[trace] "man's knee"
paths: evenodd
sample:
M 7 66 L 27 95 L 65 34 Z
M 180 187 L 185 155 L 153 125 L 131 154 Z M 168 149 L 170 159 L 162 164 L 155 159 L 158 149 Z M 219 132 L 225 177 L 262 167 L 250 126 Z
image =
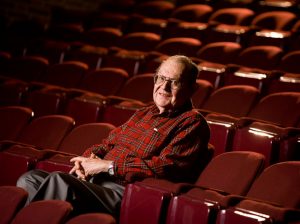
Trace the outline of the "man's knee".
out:
M 20 187 L 25 187 L 30 183 L 42 182 L 48 175 L 48 173 L 44 171 L 40 170 L 31 170 L 23 174 L 18 178 L 17 183 L 16 185 Z

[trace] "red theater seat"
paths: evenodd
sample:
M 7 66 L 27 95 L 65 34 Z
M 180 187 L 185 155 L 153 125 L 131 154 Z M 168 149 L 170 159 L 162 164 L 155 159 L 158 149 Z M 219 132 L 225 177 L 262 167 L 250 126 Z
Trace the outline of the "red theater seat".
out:
M 153 93 L 152 95 L 154 85 L 153 74 L 139 74 L 141 75 L 134 76 L 129 79 L 115 96 L 107 96 L 107 103 L 105 107 L 102 119 L 105 122 L 111 123 L 117 126 L 122 124 L 127 121 L 130 117 L 137 109 L 147 105 L 153 101 Z
M 95 45 L 82 44 L 82 46 L 72 49 L 66 53 L 64 60 L 65 61 L 79 61 L 85 63 L 89 66 L 89 70 L 97 69 L 101 67 L 102 62 L 105 55 L 108 54 L 108 49 L 109 48 L 93 46 Z
M 106 103 L 106 99 L 107 98 L 102 95 L 90 92 L 88 92 L 76 97 L 69 100 L 65 110 L 65 114 L 74 118 L 76 125 L 79 125 L 87 123 L 98 122 L 102 119 L 103 109 L 104 111 L 104 104 Z
M 29 108 L 20 106 L 8 106 L 6 107 L 0 107 L 0 141 L 7 140 L 16 140 L 21 132 L 24 128 L 25 126 L 29 124 L 34 115 L 33 111 Z
M 241 117 L 246 116 L 257 102 L 259 98 L 260 94 L 258 89 L 254 87 L 245 85 L 233 85 L 231 86 L 225 86 L 218 89 L 214 91 L 206 101 L 200 110 L 204 114 L 206 114 L 206 118 L 211 130 L 211 136 L 210 141 L 215 147 L 215 155 L 231 150 L 232 138 L 234 134 L 235 128 L 235 122 Z
M 205 115 L 205 113 L 213 113 L 224 114 L 235 117 L 239 117 L 246 116 L 250 111 L 255 104 L 258 99 L 260 93 L 258 89 L 252 86 L 244 85 L 228 85 L 230 86 L 225 86 L 218 89 L 213 92 L 207 100 L 201 109 Z
M 24 206 L 28 196 L 28 194 L 24 189 L 14 186 L 0 186 L 0 208 L 1 214 L 0 219 L 0 223 L 3 224 L 11 223 L 12 220 L 19 211 Z
M 69 220 L 66 224 L 93 224 L 97 223 L 102 224 L 115 224 L 117 223 L 115 219 L 115 218 L 108 214 L 100 213 L 90 213 L 86 214 L 83 214 L 75 217 Z
M 196 80 L 197 86 L 197 88 L 195 92 L 192 97 L 192 101 L 195 108 L 202 108 L 202 107 L 213 91 L 213 85 L 209 82 L 205 80 L 199 79 Z
M 19 79 L 25 81 L 36 81 L 41 79 L 45 73 L 49 65 L 48 61 L 45 57 L 39 56 L 21 56 L 19 57 L 15 57 L 8 61 L 6 65 L 6 72 L 4 75 L 9 77 L 12 78 Z
M 79 86 L 79 88 L 88 91 L 100 94 L 105 96 L 109 95 L 113 95 L 117 94 L 120 89 L 121 89 L 129 77 L 128 74 L 125 70 L 118 68 L 110 67 L 106 67 L 108 68 L 102 68 L 95 70 L 92 71 L 88 73 Z
M 22 132 L 18 137 L 15 142 L 10 142 L 1 146 L 6 149 L 0 152 L 0 168 L 4 170 L 9 170 L 9 172 L 1 172 L 0 185 L 15 185 L 16 181 L 21 174 L 33 168 L 38 160 L 40 160 L 46 156 L 47 152 L 41 149 L 50 149 L 57 150 L 57 149 L 65 136 L 72 129 L 74 125 L 74 121 L 71 117 L 60 115 L 50 115 L 36 118 L 33 120 L 24 128 Z
M 300 70 L 298 65 L 300 58 L 300 52 L 299 50 L 297 51 L 293 51 L 289 52 L 284 55 L 279 63 L 279 64 L 274 73 L 278 73 L 279 78 L 272 80 L 268 87 L 268 93 L 293 91 L 296 92 L 300 91 Z
M 66 136 L 62 142 L 57 150 L 52 152 L 53 155 L 50 158 L 48 155 L 47 159 L 39 161 L 36 165 L 36 168 L 48 171 L 50 172 L 55 171 L 62 171 L 69 172 L 74 165 L 70 163 L 70 159 L 74 157 L 82 154 L 86 149 L 90 147 L 94 144 L 100 144 L 104 138 L 108 136 L 109 132 L 116 128 L 112 125 L 107 123 L 90 123 L 86 124 L 83 124 L 76 127 Z
M 247 150 L 256 151 L 264 154 L 266 157 L 267 164 L 275 163 L 280 161 L 293 160 L 294 156 L 293 154 L 298 152 L 292 147 L 286 147 L 285 144 L 289 145 L 289 140 L 292 140 L 300 131 L 294 128 L 299 123 L 300 105 L 299 101 L 300 93 L 298 92 L 282 92 L 278 93 L 270 94 L 261 99 L 246 117 L 238 121 L 237 126 L 233 140 L 232 150 Z
M 14 224 L 21 224 L 25 223 L 38 224 L 43 223 L 54 224 L 58 224 L 63 223 L 67 220 L 68 216 L 72 210 L 72 205 L 69 203 L 65 201 L 57 200 L 42 200 L 44 201 L 39 201 L 33 202 L 28 205 L 20 210 L 12 221 L 11 223 Z
M 34 41 L 31 45 L 27 47 L 26 51 L 26 55 L 37 56 L 41 56 L 47 58 L 49 62 L 49 65 L 54 65 L 54 64 L 63 62 L 64 58 L 64 55 L 70 50 L 71 46 L 70 44 L 63 41 L 59 41 L 46 39 L 41 39 L 43 40 Z
M 177 7 L 172 13 L 168 19 L 167 25 L 163 33 L 163 38 L 178 37 L 189 37 L 199 39 L 203 39 L 203 29 L 200 28 L 203 27 L 203 23 L 207 22 L 209 17 L 212 13 L 214 9 L 210 6 L 205 4 L 188 4 L 181 6 Z
M 243 223 L 254 223 L 252 224 L 261 223 L 296 223 L 300 221 L 300 215 L 299 204 L 300 196 L 299 192 L 300 184 L 299 174 L 300 168 L 300 161 L 290 161 L 288 162 L 283 162 L 275 164 L 265 169 L 259 177 L 255 181 L 251 187 L 245 198 L 241 198 L 240 202 L 232 208 L 219 213 L 217 223 L 234 223 L 238 222 Z
M 210 42 L 227 41 L 235 42 L 243 44 L 243 30 L 241 33 L 241 30 L 249 25 L 256 13 L 250 8 L 245 7 L 241 8 L 237 7 L 228 7 L 226 8 L 221 8 L 217 10 L 213 13 L 209 19 L 208 27 L 207 31 L 206 42 Z
M 284 49 L 287 47 L 288 41 L 291 35 L 290 31 L 296 21 L 297 17 L 295 13 L 287 11 L 281 10 L 283 11 L 275 10 L 273 11 L 263 12 L 255 16 L 251 23 L 251 27 L 254 31 L 254 34 L 249 36 L 249 45 L 272 45 L 280 47 Z
M 191 214 L 198 214 L 193 212 L 189 209 L 184 209 L 184 206 L 177 209 L 175 203 L 173 208 L 170 208 L 170 213 L 166 214 L 168 204 L 172 197 L 174 197 L 172 200 L 176 200 L 178 194 L 183 192 L 192 187 L 191 185 L 177 183 L 177 184 L 164 180 L 149 178 L 141 182 L 137 182 L 133 184 L 127 185 L 122 203 L 120 223 L 157 223 L 163 220 L 167 217 L 170 223 L 186 223 L 187 220 L 191 220 Z M 203 170 L 195 184 L 196 187 L 192 189 L 190 194 L 193 195 L 192 191 L 201 191 L 201 199 L 217 200 L 224 204 L 230 203 L 222 199 L 229 193 L 241 195 L 245 195 L 251 184 L 256 177 L 262 170 L 264 163 L 264 158 L 261 154 L 250 152 L 228 152 L 220 155 L 211 160 L 205 169 Z M 182 219 L 181 212 L 185 214 L 186 220 Z M 142 199 L 145 203 L 140 203 Z M 173 206 L 171 201 L 170 207 Z
M 97 47 L 101 47 L 105 49 L 108 49 L 109 47 L 116 46 L 120 40 L 123 34 L 122 33 L 119 29 L 111 27 L 95 27 L 93 28 L 88 30 L 83 33 L 82 42 L 85 44 L 91 45 Z
M 49 67 L 46 73 L 41 81 L 47 84 L 61 86 L 61 87 L 72 88 L 78 87 L 80 83 L 86 74 L 86 73 L 88 69 L 88 65 L 82 62 L 76 61 L 67 61 L 61 63 L 49 66 Z
M 210 81 L 213 85 L 215 89 L 221 87 L 224 83 L 226 65 L 231 63 L 235 63 L 238 55 L 242 49 L 241 45 L 237 43 L 231 42 L 217 42 L 213 43 L 209 43 L 200 48 L 200 49 L 197 53 L 197 59 L 199 59 L 198 66 L 200 71 L 198 78 L 203 79 Z
M 192 57 L 196 56 L 197 51 L 199 50 L 203 43 L 199 40 L 194 38 L 182 37 L 176 37 L 174 38 L 170 38 L 163 40 L 158 44 L 154 50 L 162 54 L 169 55 L 182 54 L 187 56 Z
M 274 77 L 271 71 L 275 69 L 280 61 L 282 56 L 283 52 L 279 47 L 273 46 L 252 46 L 246 48 L 238 55 L 237 59 L 234 64 L 229 65 L 227 68 L 227 73 L 225 77 L 225 85 L 234 85 L 239 84 L 250 85 L 254 86 L 264 92 L 268 84 Z

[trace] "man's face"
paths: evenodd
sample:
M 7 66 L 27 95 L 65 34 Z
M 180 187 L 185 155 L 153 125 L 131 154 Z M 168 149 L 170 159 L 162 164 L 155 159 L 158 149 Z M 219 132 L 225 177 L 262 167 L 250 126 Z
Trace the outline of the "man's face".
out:
M 157 75 L 157 80 L 154 86 L 153 95 L 153 99 L 156 105 L 159 109 L 161 113 L 165 111 L 172 110 L 185 104 L 190 98 L 192 92 L 187 83 L 184 83 L 184 73 L 183 75 L 184 68 L 184 64 L 180 63 L 175 60 L 167 60 L 162 64 L 157 72 L 156 77 Z

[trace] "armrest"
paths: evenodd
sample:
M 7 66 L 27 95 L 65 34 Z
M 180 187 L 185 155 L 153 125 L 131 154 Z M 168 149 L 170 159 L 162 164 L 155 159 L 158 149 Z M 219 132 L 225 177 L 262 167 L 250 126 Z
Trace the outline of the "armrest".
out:
M 142 181 L 138 182 L 137 183 L 137 184 L 159 189 L 162 190 L 168 191 L 173 194 L 176 194 L 185 192 L 194 187 L 194 185 L 189 183 L 181 183 L 183 182 L 178 183 L 172 182 L 168 180 L 164 179 L 152 178 L 147 178 Z

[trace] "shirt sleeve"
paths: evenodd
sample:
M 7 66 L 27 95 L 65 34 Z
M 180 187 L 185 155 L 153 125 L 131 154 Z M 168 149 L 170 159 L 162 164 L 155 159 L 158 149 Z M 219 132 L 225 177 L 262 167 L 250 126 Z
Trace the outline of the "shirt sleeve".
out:
M 101 144 L 95 144 L 85 150 L 82 156 L 87 157 L 88 157 L 93 153 L 98 156 L 98 157 L 103 158 L 108 151 L 112 148 L 112 144 L 113 146 L 117 136 L 119 132 L 120 133 L 122 129 L 121 127 L 118 127 L 116 128 L 110 132 L 109 136 L 103 140 Z
M 169 136 L 170 142 L 160 151 L 159 155 L 155 155 L 148 159 L 143 159 L 139 156 L 123 157 L 118 158 L 115 162 L 115 165 L 117 169 L 117 175 L 125 177 L 127 173 L 135 173 L 139 176 L 146 177 L 153 177 L 170 179 L 174 180 L 178 176 L 182 176 L 191 170 L 197 159 L 203 150 L 207 150 L 207 146 L 209 137 L 209 130 L 204 119 L 192 117 L 192 118 L 187 119 L 182 123 L 180 127 L 176 127 L 177 131 L 172 132 L 172 136 Z

